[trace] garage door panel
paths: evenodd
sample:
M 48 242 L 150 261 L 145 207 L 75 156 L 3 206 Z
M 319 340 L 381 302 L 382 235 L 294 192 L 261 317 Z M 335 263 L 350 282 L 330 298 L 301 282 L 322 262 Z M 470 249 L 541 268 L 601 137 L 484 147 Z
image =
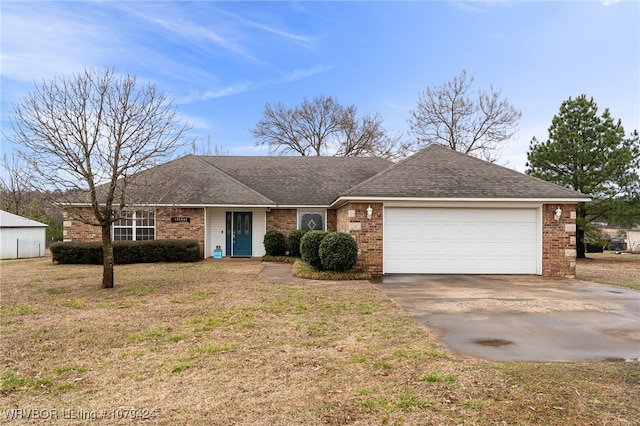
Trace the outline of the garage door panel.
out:
M 448 274 L 452 273 L 461 274 L 522 274 L 522 268 L 528 266 L 526 261 L 521 263 L 515 262 L 511 262 L 503 266 L 499 272 L 487 272 L 484 266 L 475 262 L 471 259 L 466 260 L 464 259 L 442 259 L 426 261 L 419 259 L 404 260 L 404 264 L 407 270 L 389 273 L 425 273 Z
M 515 253 L 503 254 L 498 252 L 477 254 L 460 254 L 452 252 L 446 253 L 433 251 L 431 252 L 410 253 L 403 256 L 396 256 L 391 258 L 394 260 L 418 260 L 426 262 L 433 261 L 451 260 L 456 262 L 473 261 L 493 261 L 497 255 L 500 255 L 501 261 L 505 262 L 512 261 L 522 261 L 526 262 L 529 260 L 525 253 Z
M 481 274 L 486 273 L 535 274 L 537 270 L 537 255 L 540 250 L 537 236 L 538 230 L 538 217 L 536 209 L 506 209 L 386 208 L 384 230 L 384 273 L 460 273 Z

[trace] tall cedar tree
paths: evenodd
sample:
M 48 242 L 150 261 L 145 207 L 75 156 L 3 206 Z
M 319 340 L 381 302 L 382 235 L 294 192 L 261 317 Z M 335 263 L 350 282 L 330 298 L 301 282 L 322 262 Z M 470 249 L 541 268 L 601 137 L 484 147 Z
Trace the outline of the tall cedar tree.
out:
M 638 171 L 640 164 L 640 145 L 637 130 L 627 139 L 620 119 L 616 123 L 607 108 L 599 117 L 597 106 L 593 99 L 587 99 L 586 95 L 581 95 L 574 99 L 570 98 L 562 103 L 558 114 L 553 117 L 546 141 L 540 142 L 534 137 L 531 142 L 528 153 L 527 174 L 579 191 L 592 197 L 592 203 L 580 203 L 577 210 L 577 236 L 576 241 L 577 257 L 585 258 L 584 236 L 590 222 L 605 217 L 617 217 L 620 221 L 632 214 L 632 206 L 629 202 L 637 197 L 640 182 Z

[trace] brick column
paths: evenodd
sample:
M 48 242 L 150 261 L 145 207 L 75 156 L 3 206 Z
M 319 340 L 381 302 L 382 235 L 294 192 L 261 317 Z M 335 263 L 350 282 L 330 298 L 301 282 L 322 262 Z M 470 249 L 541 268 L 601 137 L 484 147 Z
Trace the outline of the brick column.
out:
M 542 225 L 543 230 L 542 241 L 542 250 L 543 254 L 542 267 L 544 276 L 559 277 L 575 277 L 576 255 L 576 204 L 543 204 Z M 558 207 L 562 210 L 559 220 L 553 218 Z
M 347 233 L 353 236 L 358 244 L 359 252 L 358 261 L 357 265 L 365 269 L 373 275 L 381 275 L 383 272 L 383 203 L 348 203 L 337 210 L 337 231 Z M 366 209 L 370 206 L 373 210 L 372 219 L 367 219 Z

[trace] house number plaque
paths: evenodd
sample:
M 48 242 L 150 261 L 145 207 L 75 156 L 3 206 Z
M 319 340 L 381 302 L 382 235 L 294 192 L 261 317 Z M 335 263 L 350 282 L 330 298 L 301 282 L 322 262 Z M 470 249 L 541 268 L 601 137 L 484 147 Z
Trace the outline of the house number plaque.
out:
M 179 223 L 183 222 L 186 223 L 190 223 L 190 217 L 171 217 L 171 222 L 174 223 Z

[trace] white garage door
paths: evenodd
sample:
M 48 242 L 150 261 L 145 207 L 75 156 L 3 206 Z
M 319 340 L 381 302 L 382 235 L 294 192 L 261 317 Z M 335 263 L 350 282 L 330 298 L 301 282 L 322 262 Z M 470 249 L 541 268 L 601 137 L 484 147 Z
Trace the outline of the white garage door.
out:
M 537 209 L 475 209 L 453 208 L 384 208 L 384 273 L 448 273 L 471 274 L 536 274 L 540 248 L 538 242 L 538 219 Z

